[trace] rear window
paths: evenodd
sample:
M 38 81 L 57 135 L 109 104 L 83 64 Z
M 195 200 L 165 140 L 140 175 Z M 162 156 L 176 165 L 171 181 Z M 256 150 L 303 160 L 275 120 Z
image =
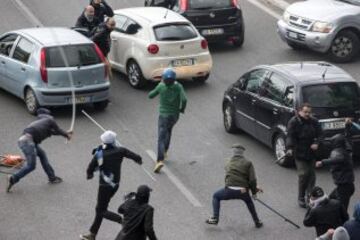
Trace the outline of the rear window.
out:
M 49 68 L 72 67 L 87 66 L 101 63 L 101 58 L 97 55 L 94 44 L 88 44 L 86 45 L 75 45 L 67 46 L 51 47 L 46 49 L 46 66 Z
M 337 83 L 333 84 L 327 84 L 315 85 L 307 86 L 302 88 L 303 102 L 308 102 L 311 106 L 319 108 L 358 108 L 360 104 L 359 91 L 359 86 L 355 83 Z
M 232 0 L 189 0 L 189 8 L 192 9 L 204 9 L 221 8 L 225 8 L 232 7 Z
M 197 34 L 191 26 L 187 24 L 166 24 L 168 25 L 163 25 L 154 27 L 154 31 L 157 41 L 175 41 L 192 39 L 197 37 Z

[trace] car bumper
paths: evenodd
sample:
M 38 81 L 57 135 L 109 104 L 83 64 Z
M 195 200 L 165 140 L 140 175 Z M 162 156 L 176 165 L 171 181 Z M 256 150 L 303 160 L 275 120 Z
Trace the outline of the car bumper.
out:
M 38 101 L 41 106 L 64 106 L 72 104 L 72 88 L 50 89 L 35 89 L 35 93 Z M 107 84 L 102 84 L 95 87 L 90 87 L 82 89 L 80 88 L 75 89 L 76 104 L 83 104 L 94 103 L 103 101 L 108 100 L 110 91 L 110 83 L 105 83 Z
M 289 25 L 283 20 L 279 20 L 277 23 L 277 31 L 282 40 L 286 42 L 292 42 L 298 44 L 303 45 L 315 51 L 324 53 L 328 51 L 334 38 L 333 33 L 322 33 L 306 31 L 299 29 Z M 290 33 L 297 35 L 297 37 L 292 37 L 288 34 L 292 34 Z
M 235 23 L 223 25 L 207 26 L 195 26 L 198 30 L 201 35 L 208 41 L 210 42 L 227 41 L 232 40 L 232 38 L 239 38 L 243 32 L 243 23 L 242 19 Z M 211 29 L 223 29 L 223 33 L 222 34 L 208 35 L 204 35 L 203 32 L 204 30 L 208 30 Z

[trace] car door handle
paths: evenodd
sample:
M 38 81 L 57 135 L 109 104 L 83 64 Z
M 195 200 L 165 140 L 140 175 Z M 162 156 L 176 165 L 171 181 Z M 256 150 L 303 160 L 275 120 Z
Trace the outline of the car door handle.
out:
M 256 100 L 254 98 L 252 101 L 252 104 L 255 104 L 256 102 Z
M 273 114 L 276 115 L 278 114 L 278 109 L 274 108 L 273 110 Z
M 1 64 L 5 65 L 5 61 L 1 61 Z
M 26 68 L 25 67 L 21 67 L 21 71 L 25 72 L 26 70 Z
M 117 39 L 115 38 L 110 39 L 113 41 L 117 41 Z

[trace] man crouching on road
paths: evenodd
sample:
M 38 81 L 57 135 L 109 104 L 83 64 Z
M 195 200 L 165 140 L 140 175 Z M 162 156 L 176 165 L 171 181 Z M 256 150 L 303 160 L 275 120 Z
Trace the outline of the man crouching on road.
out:
M 244 157 L 245 148 L 239 144 L 233 145 L 234 152 L 233 156 L 226 166 L 225 188 L 218 190 L 213 196 L 213 216 L 206 221 L 207 224 L 212 224 L 217 225 L 219 221 L 220 211 L 220 202 L 223 200 L 228 200 L 241 199 L 246 203 L 247 207 L 250 212 L 256 227 L 257 228 L 261 228 L 263 224 L 258 217 L 254 204 L 250 196 L 249 191 L 250 190 L 254 199 L 256 199 L 256 194 L 263 191 L 257 187 L 257 182 L 254 168 L 252 163 Z

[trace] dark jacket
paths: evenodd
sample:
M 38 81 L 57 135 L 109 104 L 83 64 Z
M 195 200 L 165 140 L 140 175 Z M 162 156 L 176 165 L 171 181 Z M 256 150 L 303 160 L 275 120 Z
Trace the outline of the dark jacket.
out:
M 132 199 L 127 201 L 119 207 L 118 212 L 123 215 L 123 227 L 121 231 L 116 238 L 116 240 L 146 240 L 147 236 L 151 240 L 157 240 L 153 227 L 153 217 L 154 211 L 153 207 L 148 204 L 143 204 L 139 203 L 136 199 Z
M 149 1 L 149 6 L 151 6 L 164 7 L 169 9 L 173 9 L 174 5 L 175 7 L 176 1 L 177 0 L 149 0 L 148 3 Z
M 357 123 L 347 123 L 345 127 L 346 146 L 346 149 L 351 152 L 352 152 L 353 145 L 352 138 L 355 135 L 360 135 L 360 125 Z
M 342 204 L 338 201 L 334 199 L 328 199 L 328 198 L 323 201 L 317 206 L 313 208 L 308 209 L 303 222 L 305 226 L 310 227 L 315 227 L 316 229 L 317 237 L 327 232 L 328 229 L 331 228 L 335 229 L 336 228 L 343 225 L 346 220 L 350 219 L 348 215 Z
M 98 18 L 94 16 L 94 17 L 93 21 L 89 22 L 88 20 L 85 16 L 84 11 L 79 17 L 76 22 L 75 27 L 80 28 L 85 28 L 90 32 L 88 33 L 92 32 L 92 30 L 100 24 L 100 22 Z
M 350 237 L 350 240 L 359 240 L 360 238 L 360 221 L 358 221 L 354 219 L 353 219 L 346 222 L 345 221 L 344 227 L 347 231 Z
M 91 38 L 97 45 L 100 49 L 105 57 L 107 56 L 110 51 L 111 44 L 111 40 L 110 37 L 111 31 L 106 25 L 106 23 L 101 23 L 100 25 L 93 30 Z
M 314 159 L 315 156 L 313 150 L 310 148 L 312 144 L 317 144 L 320 142 L 321 134 L 321 127 L 317 119 L 311 117 L 311 118 L 307 120 L 297 115 L 292 118 L 289 122 L 287 128 L 288 134 L 287 132 L 286 145 L 287 149 L 291 149 L 294 151 L 294 155 L 296 159 L 304 161 L 308 161 Z
M 127 149 L 123 147 L 118 147 L 111 145 L 106 145 L 104 150 L 104 146 L 100 146 L 93 151 L 94 155 L 87 169 L 87 175 L 92 176 L 95 170 L 99 168 L 100 172 L 104 174 L 109 177 L 113 175 L 112 181 L 116 184 L 120 183 L 121 173 L 121 168 L 122 162 L 124 157 L 134 160 L 136 163 L 141 164 L 143 159 L 138 155 Z M 101 173 L 100 175 L 100 184 L 107 184 Z M 102 151 L 102 159 L 99 159 L 99 151 Z
M 101 23 L 104 22 L 105 16 L 109 17 L 113 17 L 114 15 L 114 13 L 112 9 L 107 3 L 105 0 L 101 0 L 103 1 L 98 5 L 94 4 L 93 0 L 91 0 L 90 3 L 90 5 L 94 7 L 95 11 L 95 16 Z
M 42 114 L 38 116 L 38 120 L 37 120 L 33 122 L 28 126 L 24 129 L 23 133 L 29 134 L 32 136 L 34 143 L 39 144 L 44 140 L 49 137 L 53 135 L 60 135 L 66 137 L 68 136 L 66 131 L 62 130 L 57 124 L 53 117 L 50 115 Z
M 225 184 L 227 187 L 232 186 L 237 187 L 241 187 L 246 188 L 251 190 L 252 194 L 256 194 L 257 192 L 257 182 L 254 168 L 252 163 L 242 156 L 233 156 L 226 166 L 225 168 L 226 172 L 225 180 Z

